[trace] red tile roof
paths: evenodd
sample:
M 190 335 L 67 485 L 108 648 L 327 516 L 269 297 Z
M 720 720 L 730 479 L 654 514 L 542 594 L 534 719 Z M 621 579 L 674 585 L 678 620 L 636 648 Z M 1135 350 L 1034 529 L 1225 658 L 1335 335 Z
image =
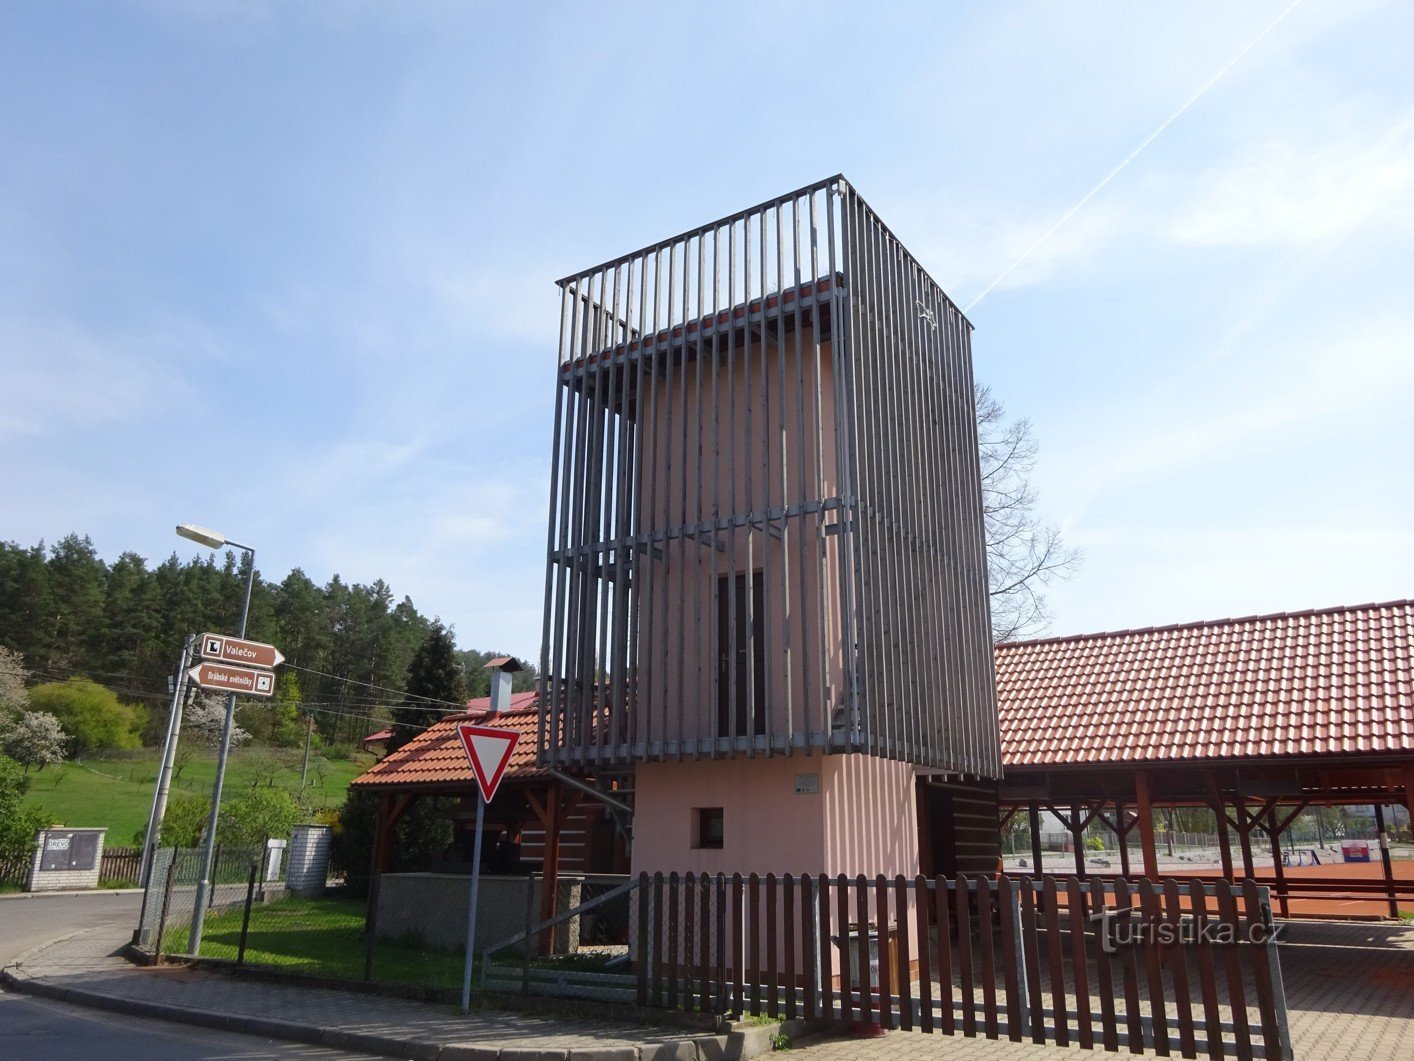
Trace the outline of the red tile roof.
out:
M 1088 763 L 1392 753 L 1414 753 L 1414 600 L 1391 602 L 997 645 L 995 656 L 1003 762 L 1007 768 Z
M 418 735 L 401 748 L 391 753 L 354 781 L 352 785 L 374 787 L 388 785 L 459 784 L 474 785 L 475 781 L 456 730 L 456 724 L 468 721 L 517 731 L 521 733 L 504 779 L 510 781 L 544 776 L 545 771 L 535 765 L 538 711 L 537 694 L 533 691 L 512 694 L 508 710 L 488 717 L 489 697 L 468 701 L 468 712 L 447 716 Z

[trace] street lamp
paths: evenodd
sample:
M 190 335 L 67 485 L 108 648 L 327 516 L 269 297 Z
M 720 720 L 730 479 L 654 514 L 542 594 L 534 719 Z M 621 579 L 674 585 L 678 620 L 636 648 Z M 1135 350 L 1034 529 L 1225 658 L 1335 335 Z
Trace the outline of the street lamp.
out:
M 232 732 L 236 695 L 231 691 L 228 695 L 208 823 L 203 843 L 202 872 L 196 888 L 195 903 L 189 936 L 189 955 L 198 956 L 210 890 L 220 803 Z M 254 548 L 232 540 L 217 532 L 191 523 L 176 526 L 177 535 L 214 549 L 229 547 L 246 551 L 249 562 L 244 601 L 238 637 L 245 638 L 254 577 Z

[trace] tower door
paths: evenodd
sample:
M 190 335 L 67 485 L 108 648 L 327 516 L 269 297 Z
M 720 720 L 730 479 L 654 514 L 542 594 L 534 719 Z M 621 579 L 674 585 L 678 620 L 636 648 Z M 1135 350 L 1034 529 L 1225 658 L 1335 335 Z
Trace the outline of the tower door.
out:
M 717 637 L 718 737 L 764 735 L 766 727 L 766 688 L 764 622 L 763 575 L 760 571 L 720 577 L 717 588 Z

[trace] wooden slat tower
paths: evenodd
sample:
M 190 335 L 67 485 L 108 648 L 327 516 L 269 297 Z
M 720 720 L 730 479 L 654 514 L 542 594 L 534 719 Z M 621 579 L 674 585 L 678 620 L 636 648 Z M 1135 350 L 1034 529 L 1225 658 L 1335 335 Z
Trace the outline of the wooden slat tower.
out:
M 612 767 L 636 762 L 820 752 L 859 752 L 970 776 L 1000 775 L 968 321 L 847 182 L 838 175 L 561 280 L 562 307 L 542 657 L 541 761 L 555 765 Z

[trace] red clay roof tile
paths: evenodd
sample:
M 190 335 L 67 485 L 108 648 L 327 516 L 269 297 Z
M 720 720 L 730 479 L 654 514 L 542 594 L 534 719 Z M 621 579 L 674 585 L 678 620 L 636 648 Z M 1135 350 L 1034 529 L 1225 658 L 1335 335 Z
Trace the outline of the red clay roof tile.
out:
M 544 776 L 546 771 L 536 766 L 536 732 L 538 721 L 538 701 L 535 691 L 511 694 L 508 710 L 493 716 L 488 715 L 489 697 L 469 700 L 467 712 L 448 716 L 424 730 L 401 748 L 387 756 L 350 784 L 360 787 L 368 787 L 434 784 L 475 784 L 474 780 L 456 729 L 457 723 L 468 722 L 515 730 L 521 734 L 506 771 L 505 780 L 512 781 Z
M 1003 764 L 1008 768 L 1089 763 L 1306 755 L 1414 752 L 1414 601 L 1404 601 L 1001 644 L 995 654 Z

